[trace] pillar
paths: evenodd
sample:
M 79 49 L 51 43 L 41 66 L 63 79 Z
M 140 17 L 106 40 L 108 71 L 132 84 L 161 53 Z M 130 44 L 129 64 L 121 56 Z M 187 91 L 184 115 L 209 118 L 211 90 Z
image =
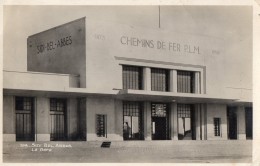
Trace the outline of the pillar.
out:
M 200 104 L 196 104 L 195 107 L 195 117 L 196 131 L 196 140 L 201 140 L 201 126 L 202 128 L 201 123 L 201 111 Z
M 178 93 L 177 92 L 177 70 L 170 70 L 170 78 L 169 76 L 170 80 L 169 79 L 170 92 Z
M 195 92 L 196 94 L 200 94 L 201 92 L 201 76 L 200 72 L 195 72 Z
M 50 127 L 49 110 L 50 112 L 49 103 L 49 98 L 41 97 L 37 97 L 35 101 L 36 108 L 35 113 L 36 113 L 35 117 L 36 117 L 35 121 L 36 125 L 36 132 L 35 141 L 50 141 Z
M 13 142 L 16 141 L 16 137 L 15 126 L 16 122 L 15 121 L 15 111 L 14 104 L 15 106 L 14 96 L 5 96 L 4 94 L 3 99 L 3 140 L 4 142 L 9 141 Z
M 177 108 L 177 103 L 171 103 L 171 111 L 170 115 L 171 123 L 170 122 L 171 126 L 171 139 L 174 140 L 178 140 L 178 123 Z
M 238 133 L 238 139 L 241 140 L 246 140 L 246 128 L 245 123 L 246 125 L 245 120 L 245 110 L 244 106 L 239 106 L 237 110 L 237 117 Z
M 206 121 L 207 115 L 206 116 L 207 111 L 206 113 L 206 108 L 205 104 L 201 104 L 201 114 L 200 112 L 201 118 L 201 132 L 202 140 L 206 140 L 206 134 L 207 132 L 206 133 L 207 119 Z
M 143 70 L 143 89 L 149 91 L 151 91 L 151 69 L 148 67 L 144 67 Z
M 115 100 L 115 126 L 116 124 L 115 129 L 115 134 L 117 134 L 120 138 L 120 140 L 123 140 L 123 104 L 122 100 Z
M 152 139 L 151 126 L 151 103 L 149 102 L 145 102 L 144 105 L 144 134 L 145 140 L 150 140 Z

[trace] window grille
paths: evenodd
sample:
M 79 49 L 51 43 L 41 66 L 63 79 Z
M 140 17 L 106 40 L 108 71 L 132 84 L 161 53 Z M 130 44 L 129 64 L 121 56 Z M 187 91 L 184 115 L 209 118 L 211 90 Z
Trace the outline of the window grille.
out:
M 138 90 L 142 89 L 142 67 L 130 66 L 125 66 L 124 64 L 123 69 L 123 89 L 134 89 Z
M 97 114 L 96 117 L 96 133 L 98 137 L 107 137 L 106 126 L 106 115 L 102 114 Z
M 191 116 L 192 105 L 190 104 L 178 104 L 177 106 L 178 114 L 178 118 L 190 118 Z
M 169 71 L 165 69 L 151 68 L 151 87 L 152 91 L 169 91 L 169 87 L 168 83 L 169 79 L 168 76 L 169 78 Z
M 152 107 L 152 117 L 167 117 L 167 104 L 154 104 L 153 102 Z
M 139 102 L 124 102 L 123 105 L 124 116 L 139 116 L 140 108 L 141 110 L 140 106 L 141 107 Z
M 195 80 L 194 72 L 186 71 L 177 71 L 177 91 L 183 93 L 195 93 L 194 88 L 195 90 L 194 86 L 194 78 Z
M 220 123 L 220 118 L 214 118 L 214 132 L 215 136 L 220 136 L 220 125 L 221 121 Z
M 62 99 L 52 98 L 50 100 L 50 111 L 57 111 L 64 112 L 65 110 L 66 103 L 66 99 Z
M 21 110 L 19 111 L 23 110 L 28 111 L 32 110 L 32 104 L 33 106 L 32 102 L 33 104 L 33 99 L 29 97 L 16 97 L 16 101 L 15 106 L 16 110 Z

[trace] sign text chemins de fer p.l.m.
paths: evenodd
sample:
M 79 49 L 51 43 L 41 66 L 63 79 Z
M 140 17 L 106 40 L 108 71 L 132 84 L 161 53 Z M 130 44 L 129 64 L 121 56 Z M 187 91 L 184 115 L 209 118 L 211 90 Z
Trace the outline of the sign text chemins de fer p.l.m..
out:
M 120 40 L 121 44 L 131 46 L 141 47 L 146 48 L 156 49 L 167 50 L 177 52 L 183 52 L 196 54 L 200 54 L 200 50 L 199 46 L 192 46 L 188 44 L 182 44 L 174 42 L 168 42 L 157 40 L 158 41 L 147 39 L 142 39 L 135 37 L 121 36 Z

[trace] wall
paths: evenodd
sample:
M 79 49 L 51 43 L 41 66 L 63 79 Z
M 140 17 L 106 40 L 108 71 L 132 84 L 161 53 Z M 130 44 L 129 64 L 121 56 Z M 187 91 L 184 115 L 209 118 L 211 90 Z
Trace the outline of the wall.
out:
M 227 140 L 227 118 L 226 109 L 226 105 L 222 104 L 207 104 L 206 108 L 207 110 L 207 140 Z M 219 118 L 221 118 L 221 136 L 214 136 L 214 124 L 213 119 L 214 117 Z
M 4 95 L 3 98 L 3 131 L 3 141 L 14 141 L 16 140 L 15 129 L 15 117 L 14 100 L 14 96 L 8 96 Z
M 26 90 L 55 91 L 64 91 L 65 88 L 67 88 L 71 87 L 70 80 L 72 79 L 76 79 L 78 78 L 65 74 L 55 74 L 49 73 L 29 72 L 22 72 L 8 71 L 4 71 L 3 74 L 3 87 L 6 89 L 22 89 Z M 75 82 L 77 81 L 72 81 Z
M 226 53 L 226 40 L 215 37 L 191 34 L 179 33 L 154 28 L 154 29 L 135 27 L 124 24 L 118 24 L 98 21 L 96 20 L 86 19 L 86 33 L 87 79 L 87 88 L 94 89 L 122 89 L 121 64 L 137 65 L 141 66 L 170 68 L 187 69 L 192 68 L 198 71 L 205 70 L 202 77 L 205 85 L 205 93 L 220 98 L 239 98 L 248 101 L 252 100 L 251 90 L 247 88 L 233 88 L 235 83 L 232 82 L 229 78 L 235 75 L 239 75 L 240 71 L 227 70 L 228 66 L 237 65 L 231 63 L 232 61 Z M 242 80 L 247 82 L 249 80 Z
M 59 26 L 37 34 L 28 37 L 27 42 L 27 67 L 28 71 L 48 72 L 53 73 L 73 74 L 80 75 L 80 87 L 86 87 L 86 69 L 85 46 L 85 17 Z
M 122 137 L 118 134 L 116 134 L 116 125 L 115 123 L 117 119 L 116 120 L 115 109 L 115 100 L 110 98 L 100 97 L 88 97 L 86 103 L 87 101 L 87 115 L 86 113 L 87 119 L 87 141 L 102 140 L 122 140 Z M 103 114 L 107 115 L 107 138 L 103 137 L 97 137 L 96 132 L 96 114 Z
M 49 119 L 50 113 L 50 109 L 49 98 L 43 97 L 37 97 L 36 100 L 36 117 L 35 121 L 36 125 L 36 140 L 39 141 L 50 141 L 50 117 Z

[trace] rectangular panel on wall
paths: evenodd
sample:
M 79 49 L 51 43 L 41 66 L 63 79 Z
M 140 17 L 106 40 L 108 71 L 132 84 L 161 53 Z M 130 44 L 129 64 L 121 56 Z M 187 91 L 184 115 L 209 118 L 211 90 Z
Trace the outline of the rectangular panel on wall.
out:
M 50 107 L 51 131 L 51 140 L 54 141 L 59 141 L 66 140 L 66 122 L 65 118 L 66 112 L 66 99 L 59 99 L 53 98 L 51 99 L 50 100 Z
M 169 71 L 165 69 L 151 68 L 151 89 L 154 91 L 169 91 L 169 82 L 168 84 L 169 78 Z
M 177 91 L 183 93 L 194 93 L 195 91 L 195 79 L 194 72 L 186 71 L 177 71 Z
M 129 66 L 123 65 L 123 89 L 134 89 L 138 90 L 142 89 L 142 69 L 141 67 L 133 66 Z
M 33 141 L 34 139 L 34 107 L 33 98 L 29 97 L 16 97 L 15 100 L 16 119 L 16 140 L 19 141 Z

